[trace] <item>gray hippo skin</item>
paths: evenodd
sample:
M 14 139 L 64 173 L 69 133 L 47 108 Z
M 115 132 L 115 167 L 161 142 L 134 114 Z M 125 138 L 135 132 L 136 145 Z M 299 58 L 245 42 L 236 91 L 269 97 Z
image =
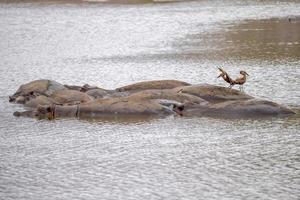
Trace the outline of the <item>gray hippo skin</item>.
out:
M 183 110 L 183 106 L 179 102 L 171 101 L 152 100 L 144 101 L 133 101 L 121 99 L 104 99 L 92 101 L 87 103 L 69 106 L 53 105 L 47 105 L 39 106 L 35 109 L 30 111 L 19 112 L 15 112 L 13 116 L 33 117 L 39 119 L 46 119 L 69 118 L 73 118 L 92 119 L 99 118 L 107 116 L 152 116 L 161 117 L 170 115 L 175 114 L 179 114 Z
M 35 108 L 39 105 L 51 105 L 55 104 L 62 105 L 74 105 L 87 102 L 93 100 L 94 98 L 83 92 L 68 89 L 63 85 L 54 81 L 50 80 L 45 80 L 36 80 L 20 86 L 16 93 L 8 98 L 10 102 L 22 104 L 27 108 Z M 96 87 L 85 85 L 80 88 L 85 88 L 85 90 L 91 89 Z
M 216 86 L 205 84 L 174 88 L 176 89 L 173 89 L 179 93 L 193 95 L 203 99 L 209 102 L 209 104 L 199 104 L 185 105 L 184 111 L 182 112 L 183 116 L 205 116 L 209 117 L 232 118 L 243 118 L 266 117 L 280 117 L 295 114 L 293 111 L 278 104 L 270 101 L 261 100 L 255 99 L 255 98 L 237 90 L 223 87 Z
M 53 99 L 56 104 L 67 105 L 74 105 L 82 103 L 85 103 L 93 100 L 94 98 L 85 93 L 79 91 L 73 90 L 58 90 L 54 92 L 53 92 L 50 98 Z
M 293 111 L 280 105 L 273 102 L 263 100 L 251 99 L 250 100 L 246 100 L 226 101 L 218 103 L 213 104 L 209 104 L 208 106 L 195 105 L 189 106 L 185 106 L 185 110 L 182 113 L 183 116 L 190 116 L 194 117 L 196 116 L 201 117 L 206 116 L 204 117 L 227 118 L 235 118 L 239 119 L 244 118 L 253 118 L 276 117 L 283 117 L 295 114 Z
M 15 112 L 14 116 L 20 116 L 35 117 L 39 119 L 49 119 L 69 117 L 82 118 L 87 118 L 91 119 L 106 116 L 154 116 L 159 117 L 171 115 L 176 115 L 194 117 L 244 118 L 271 117 L 280 117 L 295 114 L 292 110 L 270 101 L 260 100 L 236 90 L 223 87 L 205 84 L 197 85 L 191 85 L 184 82 L 172 80 L 157 81 L 141 82 L 113 90 L 106 90 L 99 88 L 92 88 L 84 93 L 76 90 L 59 89 L 57 86 L 55 90 L 40 86 L 36 88 L 36 85 L 45 85 L 44 81 L 38 84 L 33 82 L 34 87 L 21 87 L 16 94 L 21 95 L 26 94 L 34 89 L 39 95 L 32 95 L 25 105 L 33 110 L 22 112 Z M 46 94 L 41 96 L 40 93 Z
M 20 86 L 16 93 L 9 97 L 9 102 L 19 103 L 20 104 L 24 104 L 31 99 L 36 98 L 34 97 L 42 95 L 46 96 L 50 96 L 54 92 L 58 90 L 66 89 L 63 85 L 55 81 L 42 79 L 40 80 L 36 80 Z
M 23 105 L 27 108 L 35 108 L 40 105 L 76 105 L 81 103 L 85 103 L 94 100 L 94 98 L 90 96 L 85 93 L 74 90 L 68 90 L 64 89 L 62 90 L 58 90 L 54 92 L 48 97 L 43 95 L 37 96 L 34 98 L 32 98 Z
M 196 96 L 206 100 L 212 103 L 217 102 L 219 102 L 231 100 L 246 100 L 255 98 L 237 90 L 223 87 L 206 84 L 200 84 L 198 85 L 193 85 L 181 87 L 174 88 L 173 90 L 178 92 L 179 93 L 188 94 Z
M 129 85 L 115 89 L 117 90 L 115 91 L 124 92 L 128 91 L 132 92 L 136 92 L 144 90 L 157 89 L 161 89 L 159 90 L 166 89 L 170 89 L 182 86 L 187 86 L 191 84 L 185 82 L 174 80 L 157 80 L 155 81 L 149 81 L 141 82 Z

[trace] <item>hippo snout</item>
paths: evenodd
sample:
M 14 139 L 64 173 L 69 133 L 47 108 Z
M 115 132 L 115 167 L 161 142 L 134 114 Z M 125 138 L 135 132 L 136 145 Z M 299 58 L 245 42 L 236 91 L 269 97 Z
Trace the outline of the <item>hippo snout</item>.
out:
M 11 96 L 9 96 L 9 102 L 14 102 L 15 100 L 15 98 Z
M 22 114 L 18 111 L 17 111 L 12 114 L 16 117 L 20 117 L 21 115 Z
M 183 113 L 182 113 L 184 109 L 185 108 L 183 104 L 174 104 L 173 111 L 177 113 L 179 116 L 183 116 Z

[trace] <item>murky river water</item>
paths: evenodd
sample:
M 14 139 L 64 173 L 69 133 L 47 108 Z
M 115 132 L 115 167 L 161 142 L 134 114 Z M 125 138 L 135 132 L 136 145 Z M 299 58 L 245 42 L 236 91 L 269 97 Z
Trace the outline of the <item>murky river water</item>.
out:
M 66 84 L 91 84 L 106 88 L 113 88 L 139 81 L 159 79 L 176 79 L 194 83 L 226 84 L 215 78 L 218 74 L 216 67 L 221 66 L 236 77 L 240 69 L 245 69 L 251 76 L 245 87 L 246 92 L 254 96 L 275 101 L 299 111 L 300 101 L 300 1 L 229 1 L 199 1 L 157 4 L 122 5 L 116 4 L 20 3 L 0 4 L 0 141 L 0 199 L 206 199 L 300 199 L 299 173 L 300 119 L 299 114 L 291 118 L 259 120 L 230 120 L 224 119 L 171 117 L 164 119 L 127 121 L 123 120 L 101 121 L 96 122 L 72 120 L 40 121 L 24 118 L 14 118 L 12 113 L 22 107 L 8 103 L 8 95 L 12 94 L 20 84 L 36 79 L 47 78 Z

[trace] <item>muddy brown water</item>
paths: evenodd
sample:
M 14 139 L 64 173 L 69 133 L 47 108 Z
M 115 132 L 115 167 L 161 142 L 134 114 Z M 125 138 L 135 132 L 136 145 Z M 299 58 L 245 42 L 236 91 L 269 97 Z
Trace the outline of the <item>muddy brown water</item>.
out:
M 300 96 L 300 29 L 300 1 L 245 1 L 237 0 L 207 1 L 203 0 L 174 3 L 120 4 L 53 2 L 0 3 L 0 10 L 0 102 L 0 199 L 187 199 L 299 199 L 299 138 L 300 122 L 299 118 Z M 86 83 L 109 89 L 144 80 L 175 79 L 193 83 L 208 83 L 227 86 L 222 80 L 217 79 L 217 66 L 223 66 L 234 78 L 242 68 L 250 75 L 244 90 L 253 96 L 278 102 L 295 110 L 298 114 L 289 118 L 253 119 L 249 120 L 206 118 L 171 117 L 160 119 L 129 119 L 109 118 L 96 121 L 69 119 L 52 121 L 23 118 L 16 118 L 11 114 L 23 107 L 8 103 L 8 98 L 22 83 L 41 78 L 53 79 L 64 84 L 82 85 Z

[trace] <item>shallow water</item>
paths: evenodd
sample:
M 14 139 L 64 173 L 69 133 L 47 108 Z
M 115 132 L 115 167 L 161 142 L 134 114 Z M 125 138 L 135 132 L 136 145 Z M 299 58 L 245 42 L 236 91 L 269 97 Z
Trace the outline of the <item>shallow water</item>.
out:
M 216 79 L 218 66 L 222 66 L 235 77 L 242 68 L 251 75 L 245 86 L 246 92 L 256 97 L 272 100 L 292 108 L 299 112 L 300 102 L 300 35 L 300 3 L 296 1 L 195 1 L 167 4 L 120 5 L 116 4 L 26 3 L 0 4 L 0 95 L 0 199 L 198 199 L 299 199 L 299 142 L 300 119 L 299 114 L 293 117 L 281 119 L 275 118 L 260 120 L 238 120 L 202 118 L 169 117 L 165 119 L 129 120 L 111 119 L 99 121 L 60 120 L 50 121 L 13 117 L 12 113 L 23 108 L 8 102 L 8 95 L 13 94 L 20 84 L 36 79 L 47 78 L 66 84 L 91 84 L 106 88 L 114 88 L 139 81 L 159 79 L 176 79 L 194 83 L 209 83 L 226 86 L 222 80 Z

